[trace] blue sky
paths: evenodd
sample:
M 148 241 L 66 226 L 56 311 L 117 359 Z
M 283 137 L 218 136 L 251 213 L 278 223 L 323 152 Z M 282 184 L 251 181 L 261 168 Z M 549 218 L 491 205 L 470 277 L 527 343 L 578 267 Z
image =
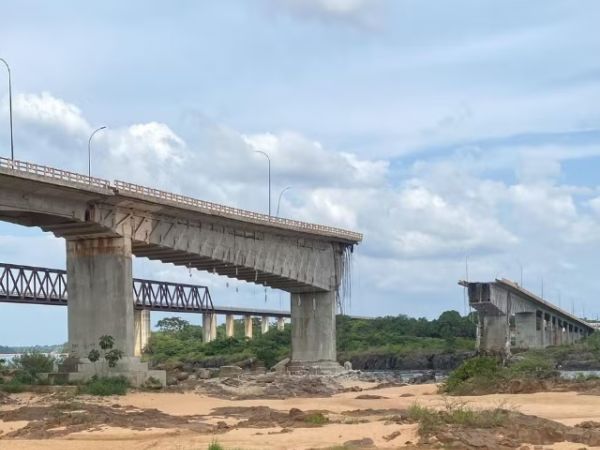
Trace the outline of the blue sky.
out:
M 280 209 L 284 216 L 354 229 L 366 235 L 354 258 L 352 313 L 357 315 L 402 314 L 432 317 L 449 308 L 464 311 L 463 294 L 455 282 L 464 276 L 467 255 L 470 279 L 488 280 L 501 276 L 519 280 L 522 265 L 525 286 L 538 293 L 543 279 L 548 299 L 595 317 L 600 283 L 596 270 L 600 245 L 600 65 L 600 33 L 597 28 L 600 4 L 594 1 L 573 1 L 277 0 L 195 2 L 107 1 L 91 6 L 75 2 L 6 1 L 1 4 L 0 53 L 13 66 L 16 158 L 86 172 L 86 144 L 91 130 L 104 124 L 110 128 L 94 137 L 93 174 L 110 179 L 121 179 L 259 211 L 266 211 L 266 166 L 256 149 L 270 152 L 273 162 L 273 198 L 286 186 L 294 186 L 284 195 Z M 276 291 L 264 292 L 252 285 L 136 259 L 134 276 L 208 283 L 217 304 L 286 307 L 286 295 Z M 0 305 L 0 345 L 66 341 L 66 311 L 62 309 Z M 0 261 L 64 268 L 64 242 L 36 230 L 0 223 Z M 0 89 L 0 154 L 9 154 L 7 93 Z M 0 86 L 5 86 L 5 73 L 0 71 Z

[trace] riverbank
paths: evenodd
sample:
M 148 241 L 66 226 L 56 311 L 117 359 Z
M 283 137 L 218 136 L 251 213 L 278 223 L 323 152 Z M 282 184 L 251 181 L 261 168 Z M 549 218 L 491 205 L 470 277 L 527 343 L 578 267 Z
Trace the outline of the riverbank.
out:
M 103 449 L 107 446 L 122 449 L 206 449 L 211 442 L 218 441 L 225 449 L 292 449 L 329 448 L 351 443 L 380 448 L 415 448 L 420 439 L 417 423 L 407 423 L 406 413 L 414 404 L 443 411 L 448 406 L 449 398 L 439 394 L 435 384 L 386 387 L 374 382 L 351 380 L 337 380 L 345 391 L 330 395 L 311 392 L 308 397 L 297 393 L 295 397 L 279 398 L 228 399 L 199 390 L 178 393 L 170 392 L 151 393 L 137 392 L 117 397 L 98 398 L 86 396 L 71 398 L 64 395 L 12 394 L 0 403 L 0 448 L 64 450 L 84 448 L 90 450 Z M 579 395 L 573 391 L 529 394 L 498 394 L 473 397 L 454 397 L 450 400 L 472 408 L 501 408 L 555 421 L 560 424 L 571 426 L 587 421 L 600 422 L 600 395 Z M 553 443 L 553 449 L 581 449 L 582 443 Z

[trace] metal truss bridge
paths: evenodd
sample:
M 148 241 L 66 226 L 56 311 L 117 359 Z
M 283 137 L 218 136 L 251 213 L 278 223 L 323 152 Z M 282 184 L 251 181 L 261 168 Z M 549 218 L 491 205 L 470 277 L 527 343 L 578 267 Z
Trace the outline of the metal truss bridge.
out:
M 133 296 L 136 309 L 141 309 L 179 313 L 198 313 L 209 312 L 219 314 L 225 314 L 278 317 L 290 317 L 289 311 L 221 306 L 214 306 L 208 287 L 200 285 L 184 284 L 133 278 Z M 68 301 L 67 282 L 67 274 L 65 270 L 0 263 L 0 302 L 11 303 L 66 306 Z
M 49 305 L 67 305 L 68 298 L 67 287 L 67 274 L 65 270 L 0 263 L 0 302 Z M 201 312 L 214 310 L 213 304 L 208 288 L 204 286 L 139 279 L 133 279 L 133 295 L 136 308 L 158 311 L 187 312 Z

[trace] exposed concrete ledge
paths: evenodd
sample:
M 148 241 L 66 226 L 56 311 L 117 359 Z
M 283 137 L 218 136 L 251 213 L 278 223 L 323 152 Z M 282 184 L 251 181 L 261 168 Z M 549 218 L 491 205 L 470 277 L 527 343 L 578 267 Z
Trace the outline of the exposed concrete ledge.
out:
M 141 387 L 151 376 L 159 381 L 162 386 L 166 386 L 166 371 L 148 369 L 148 362 L 141 362 L 140 358 L 136 357 L 127 357 L 117 362 L 115 368 L 109 368 L 107 361 L 97 361 L 93 363 L 86 358 L 82 358 L 77 365 L 76 371 L 41 374 L 42 379 L 54 378 L 58 377 L 68 382 L 84 382 L 89 381 L 93 376 L 102 377 L 112 377 L 123 376 L 128 379 L 131 385 L 135 387 Z

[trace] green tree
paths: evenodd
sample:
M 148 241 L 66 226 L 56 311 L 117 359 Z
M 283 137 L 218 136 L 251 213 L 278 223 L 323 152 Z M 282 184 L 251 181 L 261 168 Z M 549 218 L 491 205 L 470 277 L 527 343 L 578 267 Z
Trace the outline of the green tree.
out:
M 157 323 L 158 330 L 168 333 L 177 333 L 181 332 L 190 326 L 189 321 L 176 317 L 170 317 L 159 320 Z

